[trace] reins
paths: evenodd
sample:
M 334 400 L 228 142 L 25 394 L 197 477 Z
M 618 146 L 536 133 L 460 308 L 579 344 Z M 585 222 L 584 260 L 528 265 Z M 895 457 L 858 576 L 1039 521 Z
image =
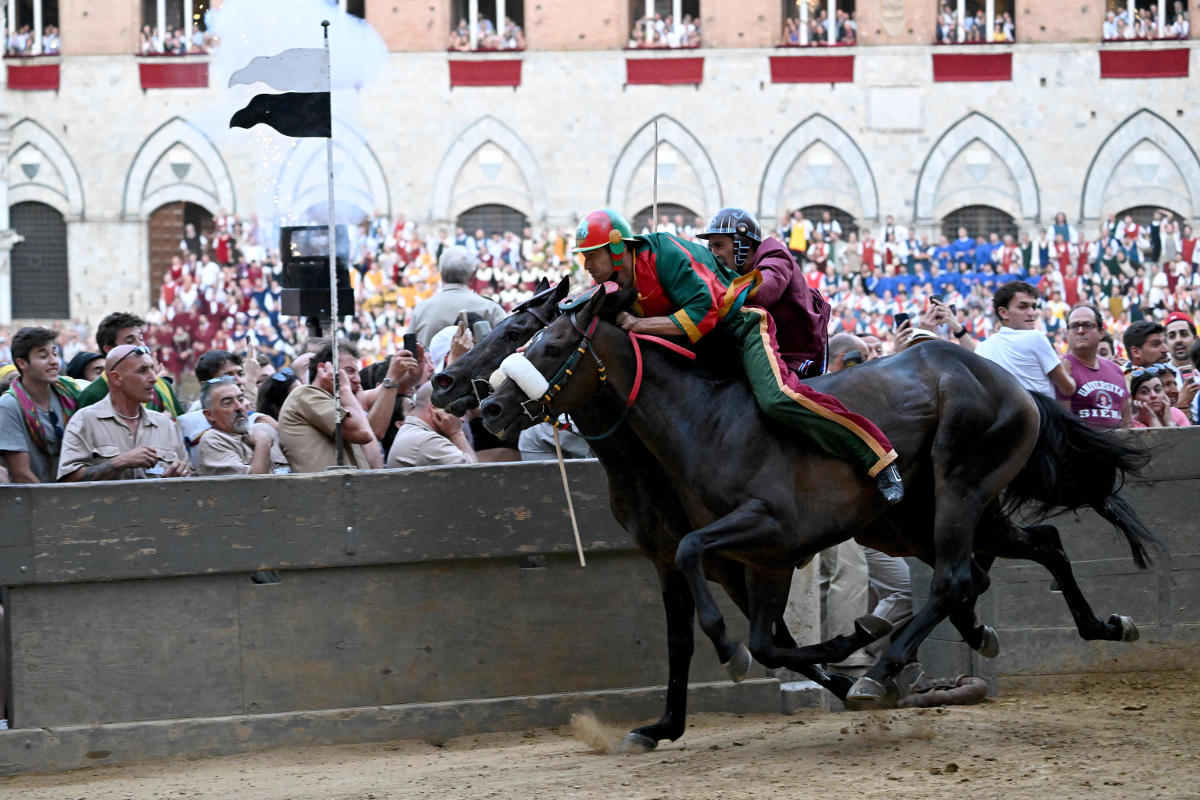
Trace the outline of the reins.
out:
M 571 377 L 578 363 L 585 354 L 590 355 L 596 366 L 600 383 L 607 383 L 607 374 L 605 364 L 594 351 L 591 340 L 598 322 L 598 317 L 593 317 L 586 330 L 579 326 L 574 312 L 570 317 L 572 324 L 582 337 L 577 347 L 550 381 L 548 387 L 540 399 L 523 401 L 521 405 L 523 410 L 531 419 L 552 422 L 546 409 Z M 677 344 L 657 336 L 629 331 L 628 335 L 635 354 L 635 372 L 633 384 L 616 421 L 604 432 L 598 435 L 578 434 L 588 441 L 598 441 L 613 435 L 625 422 L 629 412 L 639 396 L 643 378 L 643 359 L 639 342 L 643 341 L 659 345 L 691 360 L 696 358 L 696 354 Z

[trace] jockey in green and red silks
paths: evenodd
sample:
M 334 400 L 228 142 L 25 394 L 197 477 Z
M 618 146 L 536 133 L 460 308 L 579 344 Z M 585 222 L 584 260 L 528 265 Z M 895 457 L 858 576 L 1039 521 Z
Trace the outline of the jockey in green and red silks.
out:
M 837 398 L 814 390 L 799 380 L 783 363 L 776 340 L 774 322 L 768 312 L 751 304 L 761 278 L 756 270 L 742 276 L 718 262 L 707 249 L 663 232 L 634 237 L 625 217 L 607 208 L 588 213 L 578 226 L 575 252 L 584 254 L 584 266 L 598 284 L 611 279 L 638 292 L 633 314 L 622 312 L 616 320 L 627 331 L 662 336 L 685 336 L 694 343 L 719 326 L 740 345 L 743 365 L 760 408 L 771 418 L 801 431 L 830 455 L 857 463 L 865 473 L 879 479 L 880 489 L 891 503 L 902 497 L 899 474 L 891 464 L 898 457 L 885 435 L 871 421 L 846 409 Z

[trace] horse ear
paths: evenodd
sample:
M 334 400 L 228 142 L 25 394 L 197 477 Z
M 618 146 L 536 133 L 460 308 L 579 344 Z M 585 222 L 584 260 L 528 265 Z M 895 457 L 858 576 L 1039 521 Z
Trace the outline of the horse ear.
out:
M 538 281 L 532 294 L 536 295 L 550 288 L 549 280 L 544 276 Z
M 605 286 L 601 285 L 596 287 L 591 291 L 586 304 L 583 310 L 583 315 L 585 319 L 589 319 L 601 313 L 608 295 Z
M 569 281 L 569 277 L 563 277 L 556 286 L 554 295 L 556 303 L 561 301 L 568 295 L 570 287 Z

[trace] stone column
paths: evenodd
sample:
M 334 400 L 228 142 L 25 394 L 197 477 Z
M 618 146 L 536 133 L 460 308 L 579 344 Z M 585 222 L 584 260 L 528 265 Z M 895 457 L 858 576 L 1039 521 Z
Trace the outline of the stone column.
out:
M 9 228 L 8 167 L 10 139 L 9 126 L 6 113 L 0 112 L 0 324 L 10 324 L 12 319 L 11 264 L 11 253 L 13 246 L 21 241 L 21 237 Z

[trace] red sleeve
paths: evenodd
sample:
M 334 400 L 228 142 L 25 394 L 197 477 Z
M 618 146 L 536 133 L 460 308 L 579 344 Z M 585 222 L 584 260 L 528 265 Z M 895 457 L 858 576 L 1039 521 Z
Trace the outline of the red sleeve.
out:
M 762 282 L 753 298 L 753 303 L 764 308 L 768 308 L 779 302 L 787 291 L 792 279 L 792 273 L 795 268 L 794 263 L 790 257 L 784 257 L 774 254 L 770 254 L 757 265 L 762 278 Z

